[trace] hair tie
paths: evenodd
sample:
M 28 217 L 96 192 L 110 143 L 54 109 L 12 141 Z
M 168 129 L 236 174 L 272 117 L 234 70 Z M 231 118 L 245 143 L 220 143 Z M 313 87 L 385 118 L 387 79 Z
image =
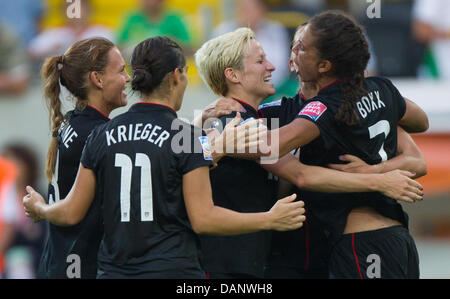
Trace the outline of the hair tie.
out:
M 64 56 L 62 55 L 60 56 L 59 57 L 59 58 L 57 66 L 58 70 L 61 71 L 63 67 Z

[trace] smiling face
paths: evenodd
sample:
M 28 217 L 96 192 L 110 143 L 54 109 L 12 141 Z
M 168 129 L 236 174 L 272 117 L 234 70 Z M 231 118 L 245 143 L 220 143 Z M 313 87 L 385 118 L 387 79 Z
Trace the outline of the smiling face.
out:
M 251 40 L 247 48 L 243 61 L 243 70 L 238 72 L 240 79 L 240 83 L 246 93 L 263 100 L 276 92 L 273 84 L 271 81 L 271 75 L 275 68 L 267 59 L 264 51 L 259 42 L 255 40 Z
M 127 97 L 124 91 L 131 79 L 127 72 L 125 68 L 125 62 L 120 52 L 117 48 L 112 48 L 108 53 L 108 63 L 106 68 L 102 75 L 103 85 L 103 100 L 107 106 L 113 110 L 113 109 L 127 105 Z
M 295 66 L 298 70 L 296 75 L 300 76 L 303 82 L 316 82 L 318 79 L 320 74 L 319 71 L 319 65 L 320 61 L 317 50 L 314 45 L 314 39 L 310 25 L 305 25 L 303 30 L 299 29 L 298 35 L 292 50 L 293 60 Z

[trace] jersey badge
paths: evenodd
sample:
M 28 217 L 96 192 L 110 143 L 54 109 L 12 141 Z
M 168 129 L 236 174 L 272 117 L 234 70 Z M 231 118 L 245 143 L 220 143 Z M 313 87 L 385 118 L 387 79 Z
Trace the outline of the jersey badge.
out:
M 205 160 L 209 160 L 211 161 L 213 160 L 211 148 L 208 137 L 206 136 L 202 136 L 198 138 L 200 142 L 203 150 L 203 155 Z
M 325 105 L 318 101 L 316 101 L 308 104 L 299 114 L 299 116 L 304 115 L 308 116 L 309 117 L 314 121 L 317 121 L 321 116 L 327 109 L 327 107 Z

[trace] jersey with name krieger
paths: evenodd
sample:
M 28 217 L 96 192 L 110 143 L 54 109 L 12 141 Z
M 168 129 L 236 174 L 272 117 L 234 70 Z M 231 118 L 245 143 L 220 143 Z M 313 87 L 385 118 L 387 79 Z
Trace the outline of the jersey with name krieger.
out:
M 193 231 L 188 218 L 184 201 L 182 185 L 184 175 L 197 168 L 212 165 L 212 157 L 203 135 L 203 131 L 177 119 L 176 112 L 167 106 L 145 103 L 139 103 L 132 106 L 128 112 L 118 116 L 108 123 L 96 129 L 88 139 L 81 161 L 84 167 L 95 171 L 98 194 L 101 199 L 105 233 L 99 253 L 99 268 L 106 273 L 111 272 L 119 275 L 129 275 L 179 270 L 185 268 L 199 268 L 198 237 Z

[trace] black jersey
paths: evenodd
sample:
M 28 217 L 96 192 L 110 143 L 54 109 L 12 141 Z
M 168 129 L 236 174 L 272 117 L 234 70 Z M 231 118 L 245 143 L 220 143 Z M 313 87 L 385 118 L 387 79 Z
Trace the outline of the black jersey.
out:
M 48 235 L 38 270 L 38 277 L 55 279 L 72 278 L 95 278 L 97 270 L 97 253 L 102 234 L 101 219 L 98 202 L 94 201 L 85 218 L 77 225 L 70 227 L 61 227 L 48 223 L 49 230 Z M 47 203 L 51 204 L 65 198 L 74 183 L 80 163 L 81 154 L 87 138 L 93 129 L 99 125 L 106 123 L 109 119 L 90 105 L 81 110 L 76 109 L 67 113 L 65 117 L 66 123 L 58 132 L 58 149 L 54 175 L 52 181 L 49 185 Z M 67 268 L 74 262 L 80 262 L 79 272 L 75 269 L 68 275 Z
M 81 160 L 83 166 L 95 172 L 98 195 L 102 200 L 102 210 L 104 225 L 104 235 L 99 252 L 99 270 L 105 272 L 110 277 L 168 278 L 168 273 L 178 272 L 178 278 L 200 278 L 204 274 L 199 264 L 198 249 L 198 238 L 191 227 L 184 202 L 182 184 L 183 175 L 197 168 L 212 165 L 212 157 L 208 147 L 207 137 L 203 136 L 203 131 L 177 119 L 177 113 L 168 106 L 144 103 L 139 103 L 134 105 L 125 113 L 93 131 L 86 144 Z M 183 270 L 197 268 L 197 276 L 187 276 Z
M 404 115 L 406 108 L 406 103 L 398 91 L 388 79 L 376 77 L 364 79 L 364 85 L 367 91 L 367 95 L 362 97 L 356 104 L 356 109 L 360 118 L 360 123 L 350 127 L 336 121 L 335 116 L 341 103 L 342 95 L 339 81 L 332 83 L 319 91 L 318 96 L 306 102 L 304 107 L 297 117 L 314 122 L 320 130 L 320 137 L 301 148 L 300 160 L 307 165 L 326 166 L 331 163 L 340 163 L 339 156 L 345 154 L 351 154 L 357 156 L 369 164 L 376 164 L 395 157 L 397 149 L 397 128 L 398 122 Z M 308 198 L 315 214 L 331 234 L 332 241 L 336 240 L 343 232 L 348 214 L 354 207 L 363 206 L 373 207 L 381 214 L 401 222 L 407 227 L 407 216 L 403 211 L 399 203 L 377 192 L 367 193 L 329 194 L 302 190 L 301 194 L 302 198 Z
M 219 161 L 219 166 L 212 170 L 210 174 L 214 204 L 218 206 L 245 213 L 267 211 L 273 204 L 276 198 L 277 178 L 270 174 L 256 162 L 247 160 L 226 157 Z M 242 235 L 221 237 L 211 236 L 200 236 L 201 241 L 204 267 L 207 272 L 245 275 L 263 278 L 264 264 L 267 257 L 270 241 L 270 232 L 264 231 Z M 241 101 L 240 102 L 248 112 L 240 113 L 244 120 L 251 118 L 259 118 L 258 112 L 251 106 Z M 235 117 L 235 112 L 227 116 L 222 116 L 220 120 L 223 127 Z
M 296 230 L 284 232 L 280 232 L 276 231 L 272 232 L 271 249 L 267 264 L 268 271 L 271 278 L 289 278 L 284 270 L 275 275 L 271 269 L 295 269 L 299 277 L 310 277 L 307 275 L 320 275 L 322 273 L 327 273 L 328 243 L 322 227 L 320 223 L 309 210 L 310 206 L 308 198 L 302 197 L 299 189 L 295 185 L 292 192 L 297 194 L 297 200 L 301 200 L 305 202 L 306 220 L 303 226 Z M 295 120 L 298 114 L 304 106 L 306 101 L 300 93 L 293 97 L 284 97 L 280 100 L 259 106 L 259 113 L 267 119 L 269 129 L 276 129 L 284 126 Z

